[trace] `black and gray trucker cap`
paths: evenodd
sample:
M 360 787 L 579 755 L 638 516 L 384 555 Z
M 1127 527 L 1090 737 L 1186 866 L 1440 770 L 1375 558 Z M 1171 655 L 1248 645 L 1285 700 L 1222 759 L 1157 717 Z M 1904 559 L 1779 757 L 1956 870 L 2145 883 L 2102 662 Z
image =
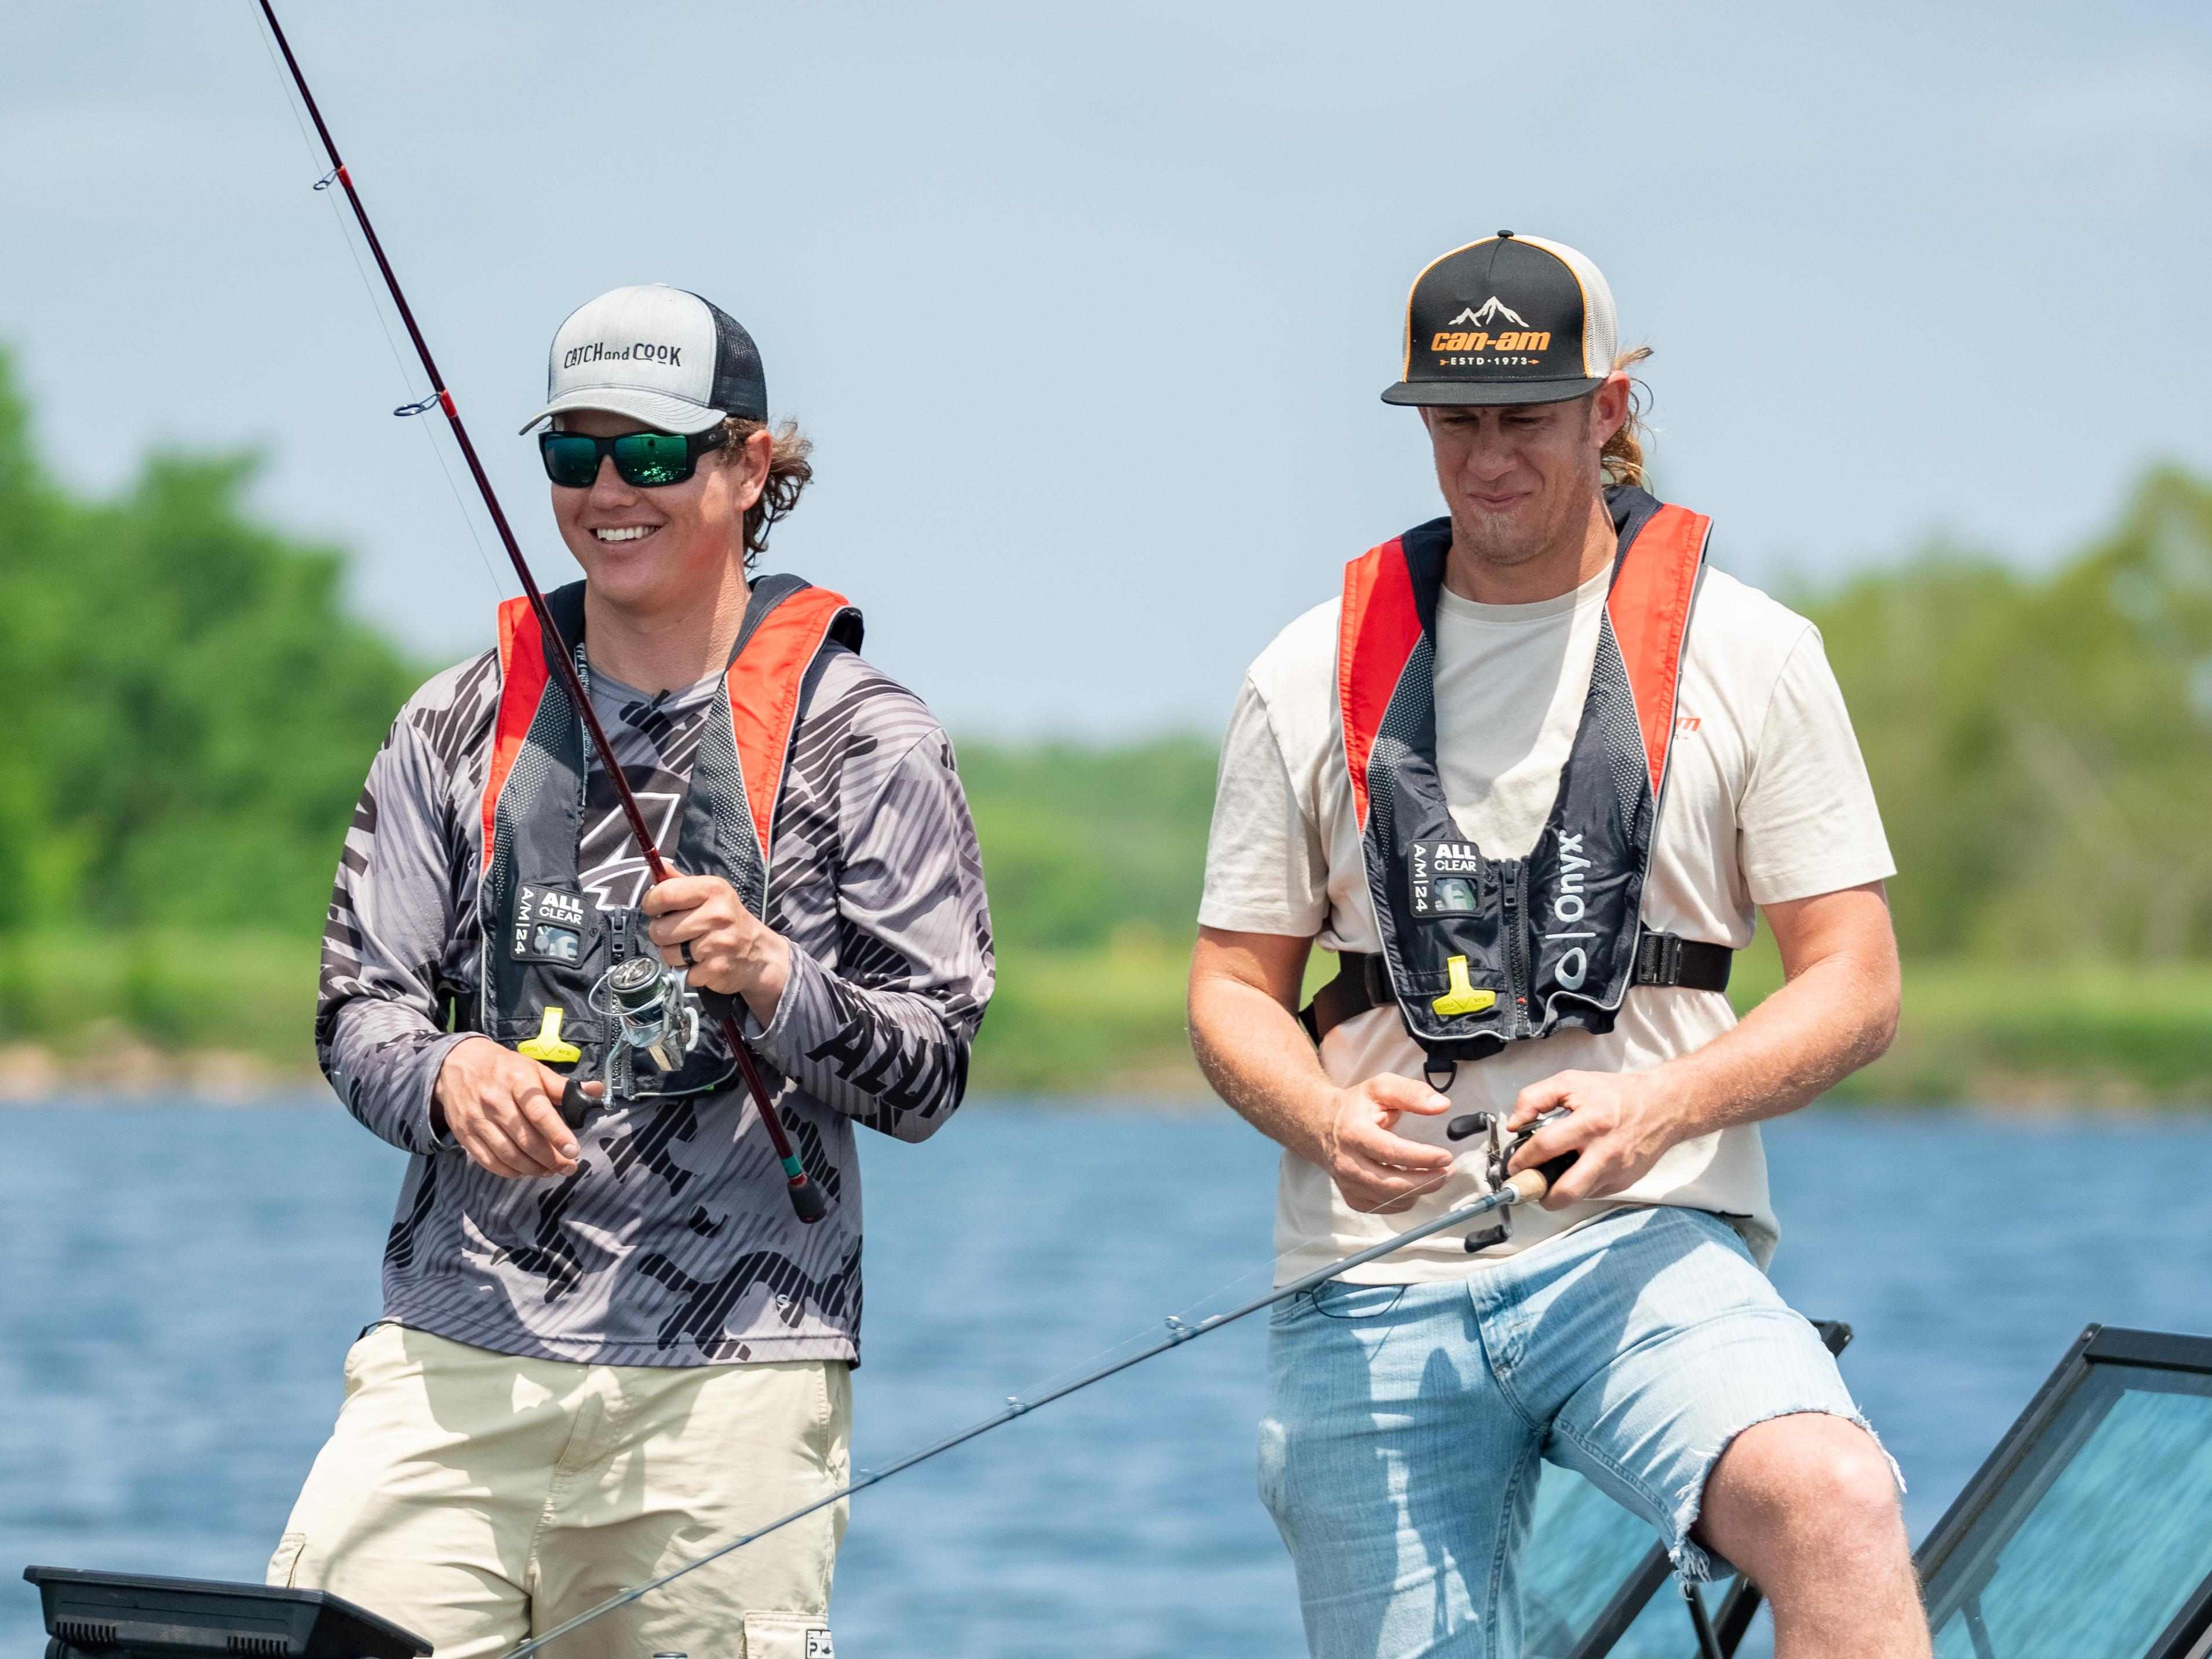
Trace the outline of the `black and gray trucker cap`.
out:
M 1577 250 L 1551 240 L 1501 231 L 1433 260 L 1416 278 L 1407 301 L 1401 379 L 1381 393 L 1384 401 L 1401 405 L 1496 404 L 1561 401 L 1593 392 L 1611 371 L 1617 346 L 1617 323 L 1610 289 L 1595 264 Z
M 556 331 L 550 354 L 548 402 L 521 429 L 525 433 L 558 413 L 596 409 L 628 416 L 661 431 L 690 434 L 705 431 L 729 416 L 765 422 L 768 411 L 763 364 L 753 338 L 734 319 L 696 294 L 659 284 L 617 288 L 573 312 Z

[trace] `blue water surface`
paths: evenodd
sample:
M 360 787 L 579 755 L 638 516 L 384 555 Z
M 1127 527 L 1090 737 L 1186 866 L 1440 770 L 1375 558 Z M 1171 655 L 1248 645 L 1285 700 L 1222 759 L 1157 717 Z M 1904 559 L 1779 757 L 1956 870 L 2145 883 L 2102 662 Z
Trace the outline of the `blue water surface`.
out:
M 322 1101 L 290 1107 L 50 1106 L 0 1110 L 0 1569 L 32 1562 L 255 1579 L 337 1407 L 343 1350 L 377 1309 L 378 1260 L 403 1160 Z M 2086 1322 L 2212 1332 L 2212 1121 L 1885 1112 L 1818 1108 L 1767 1132 L 1785 1239 L 1774 1273 L 1796 1306 L 1857 1328 L 1844 1371 L 1911 1480 L 1909 1521 L 1923 1534 Z M 1253 1489 L 1264 1321 L 1187 1346 L 865 1495 L 856 1504 L 832 1613 L 841 1654 L 941 1659 L 1287 1656 L 1302 1651 L 1290 1571 Z M 857 1379 L 856 1462 L 884 1462 L 1182 1313 L 1207 1310 L 1266 1284 L 1274 1163 L 1268 1146 L 1225 1113 L 977 1104 L 919 1148 L 868 1139 L 866 1362 Z M 0 1654 L 39 1651 L 35 1595 L 0 1579 Z

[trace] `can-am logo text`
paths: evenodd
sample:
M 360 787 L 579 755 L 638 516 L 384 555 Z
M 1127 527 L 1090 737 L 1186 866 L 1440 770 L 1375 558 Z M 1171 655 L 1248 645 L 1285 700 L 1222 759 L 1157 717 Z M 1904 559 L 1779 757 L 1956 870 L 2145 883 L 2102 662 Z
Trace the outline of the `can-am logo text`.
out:
M 1480 307 L 1468 306 L 1449 321 L 1446 328 L 1435 333 L 1429 349 L 1436 353 L 1529 352 L 1547 349 L 1551 337 L 1549 331 L 1530 331 L 1525 319 L 1493 295 Z M 1502 320 L 1513 325 L 1493 334 L 1491 327 Z

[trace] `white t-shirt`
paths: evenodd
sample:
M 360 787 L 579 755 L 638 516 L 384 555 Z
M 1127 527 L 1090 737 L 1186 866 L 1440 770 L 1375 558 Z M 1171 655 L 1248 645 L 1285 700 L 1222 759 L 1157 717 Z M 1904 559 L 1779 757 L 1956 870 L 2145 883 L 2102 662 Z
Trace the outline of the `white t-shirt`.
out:
M 1843 699 L 1813 624 L 1748 586 L 1707 567 L 1692 619 L 1644 921 L 1652 928 L 1741 949 L 1753 938 L 1756 906 L 1821 895 L 1889 877 L 1895 869 Z M 1346 765 L 1335 677 L 1340 600 L 1331 600 L 1291 623 L 1252 665 L 1224 740 L 1200 921 L 1210 928 L 1311 938 L 1328 951 L 1380 951 Z M 1610 572 L 1556 599 L 1520 605 L 1484 605 L 1443 591 L 1437 616 L 1435 687 L 1440 774 L 1455 823 L 1489 855 L 1525 857 L 1548 816 L 1587 693 Z M 1567 1069 L 1620 1071 L 1645 1067 L 1705 1046 L 1735 1024 L 1725 995 L 1680 988 L 1632 988 L 1612 1032 L 1565 1031 L 1458 1067 L 1450 1093 L 1456 1111 L 1509 1111 L 1519 1090 Z M 1778 1240 L 1758 1129 L 1743 1125 L 1677 1145 L 1638 1183 L 1600 1204 L 1516 1212 L 1510 1247 L 1522 1249 L 1630 1202 L 1682 1204 L 1728 1216 L 1764 1263 Z M 1286 1152 L 1278 1191 L 1279 1283 L 1364 1247 L 1482 1190 L 1486 1139 L 1449 1143 L 1443 1117 L 1406 1115 L 1395 1133 L 1459 1152 L 1459 1170 L 1437 1194 L 1388 1217 L 1355 1214 L 1322 1169 Z M 1323 1069 L 1343 1086 L 1387 1071 L 1419 1077 L 1424 1056 L 1392 1006 L 1346 1020 L 1322 1045 Z M 1466 1275 L 1481 1264 L 1449 1231 L 1346 1275 L 1358 1283 L 1422 1283 Z

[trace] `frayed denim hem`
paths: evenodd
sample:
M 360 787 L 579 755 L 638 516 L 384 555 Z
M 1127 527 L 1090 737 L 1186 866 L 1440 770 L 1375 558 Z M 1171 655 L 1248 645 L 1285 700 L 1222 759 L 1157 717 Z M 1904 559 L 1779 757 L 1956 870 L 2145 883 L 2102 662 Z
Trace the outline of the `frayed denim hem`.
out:
M 1907 1489 L 1901 1468 L 1864 1415 L 1856 1411 L 1845 1413 L 1819 1405 L 1797 1405 L 1774 1409 L 1738 1426 L 1704 1462 L 1694 1489 L 1675 1516 L 1672 1537 L 1666 1541 L 1670 1564 L 1676 1573 L 1691 1583 L 1708 1583 L 1738 1574 L 1740 1569 L 1694 1540 L 1691 1535 L 1700 1516 L 1705 1491 L 1716 1465 L 1736 1437 L 1762 1423 L 1789 1416 L 1813 1414 L 1837 1417 L 1854 1424 L 1869 1435 L 1888 1463 L 1900 1497 Z

